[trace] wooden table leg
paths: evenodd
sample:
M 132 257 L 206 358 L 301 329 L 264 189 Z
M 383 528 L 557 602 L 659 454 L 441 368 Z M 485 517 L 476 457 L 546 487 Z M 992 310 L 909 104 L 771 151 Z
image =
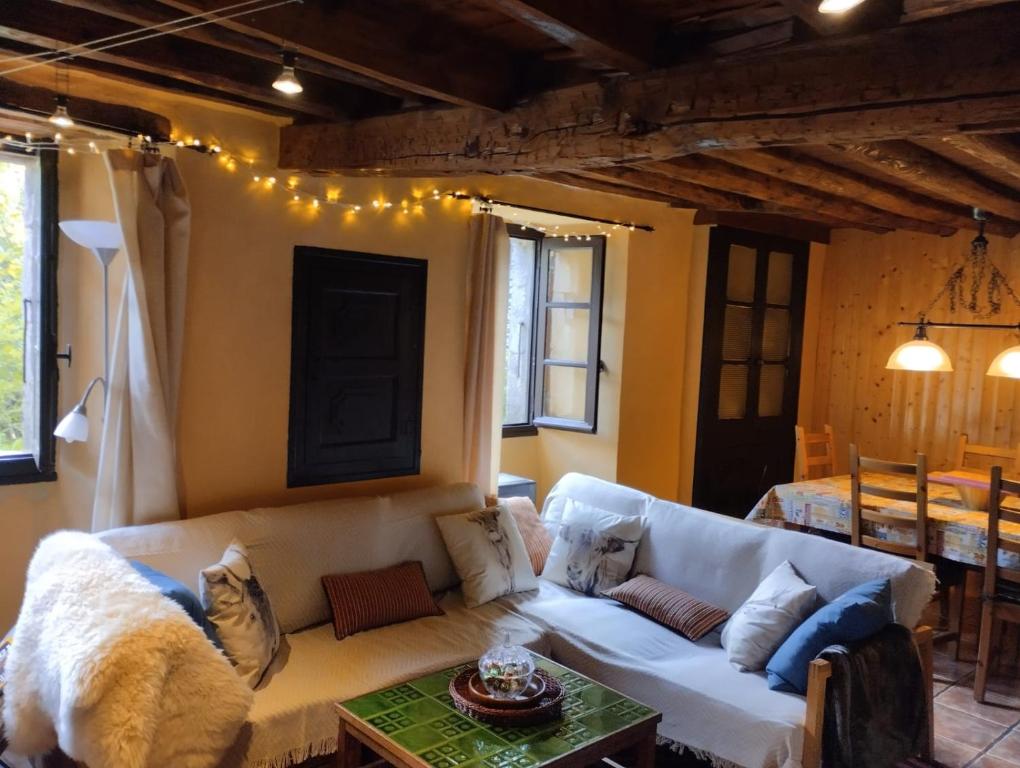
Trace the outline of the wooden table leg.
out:
M 634 768 L 654 768 L 655 764 L 656 748 L 656 729 L 654 725 L 648 729 L 647 734 L 639 740 L 634 749 Z
M 345 722 L 341 719 L 339 724 L 337 754 L 337 768 L 359 768 L 361 761 L 361 743 L 348 729 Z

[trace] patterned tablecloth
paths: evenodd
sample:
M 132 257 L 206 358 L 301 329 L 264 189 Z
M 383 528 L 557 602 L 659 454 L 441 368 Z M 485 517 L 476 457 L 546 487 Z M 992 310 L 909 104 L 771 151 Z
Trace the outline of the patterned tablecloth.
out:
M 843 534 L 849 537 L 851 530 L 851 494 L 850 477 L 845 475 L 774 486 L 754 507 L 747 519 L 768 524 L 789 522 L 813 529 Z M 985 562 L 988 517 L 987 512 L 965 508 L 956 489 L 947 485 L 929 483 L 929 552 L 960 563 L 983 566 Z M 888 514 L 911 518 L 916 515 L 916 507 L 911 503 L 865 495 L 861 502 L 867 507 L 877 508 Z M 864 521 L 870 533 L 882 539 L 912 543 L 912 530 L 888 526 L 876 526 Z M 913 480 L 902 476 L 865 477 L 865 482 L 910 491 L 914 489 Z M 1002 523 L 1001 534 L 1004 539 L 1020 542 L 1020 524 Z M 1011 568 L 1020 568 L 1020 554 L 999 551 L 1000 565 Z M 1020 510 L 1020 500 L 1010 499 L 1003 505 Z

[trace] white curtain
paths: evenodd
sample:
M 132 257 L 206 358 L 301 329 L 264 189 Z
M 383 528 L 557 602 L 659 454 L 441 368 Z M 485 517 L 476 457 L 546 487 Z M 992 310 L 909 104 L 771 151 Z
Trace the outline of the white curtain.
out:
M 486 494 L 495 495 L 497 491 L 503 414 L 505 362 L 505 340 L 509 259 L 509 240 L 503 218 L 486 213 L 473 215 L 470 222 L 470 244 L 468 280 L 468 302 L 464 413 L 464 478 L 474 483 Z
M 180 518 L 174 441 L 181 360 L 190 220 L 190 207 L 183 181 L 173 160 L 152 154 L 118 150 L 105 153 L 118 222 L 124 235 L 120 258 L 126 258 L 126 277 L 113 332 L 108 402 L 103 431 L 92 520 L 94 530 Z

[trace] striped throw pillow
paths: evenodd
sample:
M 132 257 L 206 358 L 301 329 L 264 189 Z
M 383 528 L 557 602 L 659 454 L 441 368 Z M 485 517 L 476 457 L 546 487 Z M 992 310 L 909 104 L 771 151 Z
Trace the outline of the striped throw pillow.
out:
M 639 575 L 608 591 L 603 594 L 676 631 L 692 641 L 697 641 L 729 617 L 727 612 L 700 600 L 681 590 L 645 575 Z
M 355 573 L 326 575 L 321 580 L 331 607 L 336 639 L 341 640 L 360 631 L 403 622 L 422 617 L 444 614 L 429 591 L 421 561 L 411 561 L 382 569 Z

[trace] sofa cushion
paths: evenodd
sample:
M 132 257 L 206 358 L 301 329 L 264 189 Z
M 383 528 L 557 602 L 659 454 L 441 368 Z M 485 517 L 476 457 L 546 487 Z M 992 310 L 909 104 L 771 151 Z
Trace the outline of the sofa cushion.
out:
M 827 647 L 833 645 L 847 645 L 870 637 L 892 622 L 890 598 L 890 584 L 888 579 L 875 579 L 848 591 L 807 618 L 778 649 L 766 666 L 771 689 L 806 694 L 809 664 Z
M 763 673 L 741 673 L 730 665 L 715 631 L 695 643 L 613 601 L 586 597 L 543 579 L 539 592 L 508 596 L 498 600 L 524 617 L 549 628 L 552 658 L 663 712 L 663 720 L 658 729 L 662 737 L 747 768 L 800 768 L 806 700 L 799 696 L 769 690 Z
M 256 692 L 246 731 L 220 768 L 276 768 L 337 751 L 337 731 L 335 703 L 474 659 L 509 632 L 513 641 L 545 655 L 549 652 L 542 629 L 494 601 L 475 609 L 467 609 L 459 592 L 453 590 L 439 602 L 445 615 L 428 617 L 352 635 L 338 642 L 330 626 L 321 626 L 286 636 L 277 657 Z
M 690 640 L 699 640 L 727 619 L 727 613 L 683 591 L 645 575 L 639 575 L 603 594 L 676 631 Z
M 136 561 L 129 561 L 132 567 L 164 595 L 179 605 L 203 632 L 213 645 L 222 651 L 222 644 L 217 634 L 215 627 L 208 618 L 197 595 L 177 580 L 143 563 Z
M 524 541 L 513 516 L 505 507 L 497 505 L 458 514 L 437 516 L 436 522 L 461 581 L 461 590 L 468 607 L 475 607 L 507 594 L 537 588 L 537 580 L 532 568 Z
M 757 671 L 763 669 L 774 653 L 788 636 L 815 608 L 817 589 L 802 580 L 788 561 L 784 561 L 763 580 L 722 629 L 721 641 L 731 663 L 742 671 Z
M 500 504 L 510 511 L 514 518 L 525 544 L 534 574 L 538 577 L 544 568 L 553 540 L 538 514 L 533 501 L 528 497 L 511 497 L 500 499 Z
M 413 561 L 382 569 L 351 574 L 333 574 L 322 577 L 322 583 L 331 605 L 335 638 L 339 640 L 358 632 L 442 613 L 429 590 L 420 561 Z

